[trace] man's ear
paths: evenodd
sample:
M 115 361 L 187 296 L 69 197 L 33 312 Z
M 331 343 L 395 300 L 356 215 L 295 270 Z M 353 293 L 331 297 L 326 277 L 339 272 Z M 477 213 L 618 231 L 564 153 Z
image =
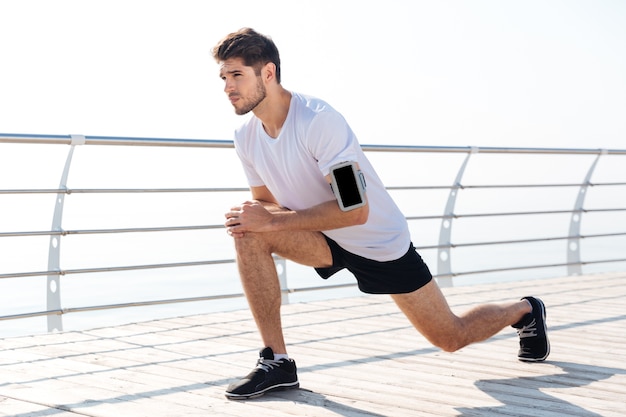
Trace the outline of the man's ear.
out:
M 274 63 L 270 62 L 269 62 L 263 66 L 262 71 L 262 79 L 267 83 L 271 82 L 272 80 L 276 80 L 276 67 Z

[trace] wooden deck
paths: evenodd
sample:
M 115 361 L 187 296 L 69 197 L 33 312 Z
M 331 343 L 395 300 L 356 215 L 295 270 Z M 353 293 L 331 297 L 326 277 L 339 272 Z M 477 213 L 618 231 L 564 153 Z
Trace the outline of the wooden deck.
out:
M 541 296 L 547 307 L 552 353 L 545 363 L 528 364 L 516 360 L 517 337 L 513 329 L 506 329 L 492 339 L 454 353 L 444 353 L 432 347 L 410 325 L 387 296 L 368 296 L 284 306 L 284 326 L 291 353 L 298 365 L 301 389 L 270 394 L 256 400 L 230 401 L 224 398 L 224 387 L 237 376 L 244 375 L 254 366 L 260 342 L 248 311 L 242 311 L 175 318 L 100 329 L 4 339 L 0 340 L 0 416 L 115 417 L 144 416 L 345 416 L 626 416 L 626 273 L 607 274 L 444 289 L 454 310 L 460 312 L 478 303 L 508 300 L 531 294 Z

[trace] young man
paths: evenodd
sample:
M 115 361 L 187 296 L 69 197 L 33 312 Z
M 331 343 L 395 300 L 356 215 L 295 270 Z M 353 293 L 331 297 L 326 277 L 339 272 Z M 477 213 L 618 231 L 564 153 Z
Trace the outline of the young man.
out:
M 501 305 L 481 305 L 460 316 L 452 312 L 427 267 L 412 245 L 406 221 L 362 151 L 356 137 L 342 116 L 322 100 L 286 90 L 281 84 L 279 54 L 273 40 L 246 27 L 225 37 L 212 51 L 219 65 L 225 91 L 236 113 L 242 115 L 253 111 L 253 117 L 235 132 L 235 147 L 248 179 L 252 199 L 232 208 L 225 214 L 227 231 L 234 239 L 238 267 L 246 297 L 264 345 L 255 369 L 249 375 L 227 387 L 226 396 L 231 399 L 254 398 L 273 390 L 299 387 L 295 362 L 288 357 L 280 317 L 281 293 L 272 253 L 314 268 L 323 279 L 345 268 L 353 273 L 361 291 L 366 293 L 389 294 L 414 326 L 434 345 L 450 352 L 490 337 L 509 325 L 517 328 L 520 336 L 519 360 L 540 361 L 547 359 L 549 349 L 545 321 L 545 308 L 541 300 L 531 297 Z M 365 205 L 352 209 L 340 208 L 337 196 L 330 185 L 332 167 L 343 162 L 352 162 L 366 179 Z

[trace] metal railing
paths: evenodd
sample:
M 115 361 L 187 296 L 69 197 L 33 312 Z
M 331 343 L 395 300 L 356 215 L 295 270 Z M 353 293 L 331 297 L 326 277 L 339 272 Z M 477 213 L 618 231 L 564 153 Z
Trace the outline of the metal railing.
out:
M 434 275 L 442 286 L 452 285 L 452 278 L 474 274 L 561 267 L 566 267 L 568 275 L 581 274 L 584 265 L 626 262 L 626 255 L 602 259 L 582 260 L 581 241 L 585 239 L 620 237 L 626 236 L 626 221 L 614 225 L 614 231 L 581 234 L 581 220 L 583 215 L 606 213 L 626 213 L 626 206 L 585 208 L 585 199 L 589 188 L 614 188 L 621 195 L 626 195 L 626 175 L 616 181 L 593 182 L 592 178 L 600 160 L 609 156 L 626 156 L 626 150 L 471 147 L 445 147 L 362 145 L 365 152 L 398 155 L 431 153 L 467 155 L 457 169 L 454 181 L 450 184 L 393 186 L 388 187 L 389 192 L 407 192 L 414 193 L 438 191 L 448 193 L 443 212 L 431 215 L 407 216 L 408 221 L 439 221 L 437 244 L 415 244 L 418 251 L 436 251 L 437 269 Z M 232 149 L 232 141 L 214 140 L 195 140 L 64 135 L 18 135 L 0 134 L 0 150 L 3 143 L 29 144 L 70 145 L 58 188 L 0 189 L 0 195 L 40 195 L 51 194 L 56 196 L 52 217 L 52 227 L 48 230 L 30 230 L 22 231 L 0 230 L 0 239 L 39 237 L 49 237 L 47 270 L 9 272 L 3 271 L 0 256 L 0 280 L 41 276 L 47 278 L 46 292 L 47 306 L 46 310 L 0 315 L 0 320 L 20 319 L 41 316 L 47 317 L 49 331 L 63 329 L 62 315 L 70 313 L 120 308 L 224 299 L 242 297 L 242 293 L 224 294 L 208 294 L 199 296 L 63 308 L 61 294 L 61 277 L 72 275 L 171 268 L 210 266 L 236 263 L 233 258 L 180 262 L 168 262 L 100 267 L 94 266 L 70 269 L 61 268 L 61 248 L 64 237 L 74 235 L 94 235 L 188 231 L 204 231 L 222 229 L 223 224 L 147 227 L 77 229 L 69 230 L 63 228 L 63 212 L 66 196 L 82 194 L 158 194 L 196 193 L 205 194 L 246 192 L 248 187 L 177 188 L 68 188 L 67 183 L 75 147 L 89 145 L 138 147 L 215 148 Z M 576 155 L 596 156 L 588 167 L 583 181 L 515 184 L 466 184 L 463 180 L 469 161 L 477 155 L 486 154 L 571 156 Z M 542 215 L 570 215 L 568 230 L 560 235 L 462 242 L 454 242 L 452 238 L 453 225 L 460 219 L 492 219 L 510 216 L 529 217 Z M 525 190 L 543 188 L 577 190 L 575 201 L 570 202 L 567 209 L 555 209 L 457 213 L 456 206 L 461 191 L 478 190 Z M 563 241 L 567 261 L 460 270 L 453 270 L 453 251 L 457 249 L 546 242 Z M 287 279 L 285 259 L 276 258 L 284 301 L 288 303 L 288 295 L 297 292 L 356 286 L 352 283 L 330 284 L 313 287 L 290 287 Z

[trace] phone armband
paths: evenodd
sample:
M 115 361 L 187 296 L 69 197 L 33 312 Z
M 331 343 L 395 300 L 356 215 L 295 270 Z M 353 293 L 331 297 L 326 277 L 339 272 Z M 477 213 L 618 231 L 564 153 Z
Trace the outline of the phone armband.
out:
M 342 211 L 349 211 L 366 205 L 367 203 L 365 195 L 366 183 L 362 172 L 356 168 L 356 162 L 343 162 L 330 167 L 331 188 L 337 199 L 339 206 Z

